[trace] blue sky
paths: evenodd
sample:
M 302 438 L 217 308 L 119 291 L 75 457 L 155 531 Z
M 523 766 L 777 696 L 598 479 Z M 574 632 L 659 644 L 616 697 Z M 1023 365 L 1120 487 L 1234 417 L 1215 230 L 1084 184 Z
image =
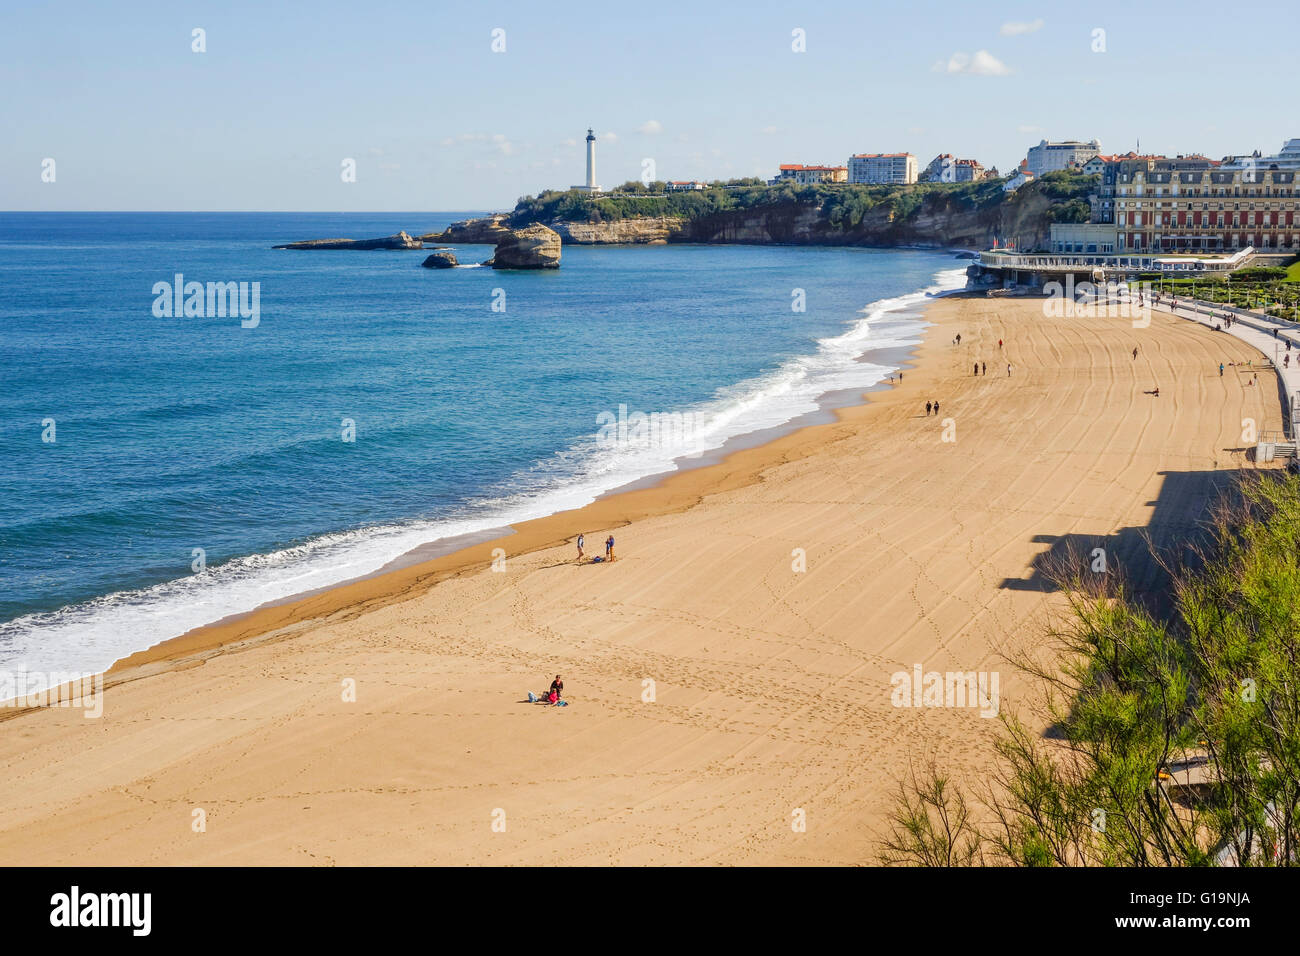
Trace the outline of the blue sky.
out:
M 779 162 L 843 163 L 852 152 L 911 151 L 924 163 L 941 151 L 1010 169 L 1040 138 L 1099 138 L 1105 151 L 1182 152 L 1273 152 L 1300 130 L 1288 85 L 1300 15 L 1293 1 L 1227 6 L 1219 2 L 1054 4 L 949 2 L 792 4 L 445 2 L 182 3 L 6 2 L 0 12 L 0 210 L 445 210 L 508 208 L 521 195 L 583 182 L 585 130 L 597 129 L 599 182 L 607 187 L 638 177 L 647 158 L 661 180 L 773 175 Z M 194 27 L 206 32 L 206 52 L 191 51 Z M 356 182 L 341 181 L 341 163 L 356 160 Z M 44 159 L 55 159 L 55 182 L 41 182 Z M 492 52 L 492 30 L 505 30 L 505 52 Z M 806 52 L 792 51 L 794 29 L 805 31 Z M 1105 52 L 1092 52 L 1096 29 L 1105 30 Z

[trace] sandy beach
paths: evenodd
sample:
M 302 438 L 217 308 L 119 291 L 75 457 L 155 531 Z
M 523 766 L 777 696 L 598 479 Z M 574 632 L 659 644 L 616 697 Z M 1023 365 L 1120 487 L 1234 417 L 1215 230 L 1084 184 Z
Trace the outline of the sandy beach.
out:
M 1039 572 L 1046 554 L 1099 546 L 1145 590 L 1160 586 L 1142 536 L 1168 548 L 1188 539 L 1212 498 L 1247 461 L 1241 422 L 1281 429 L 1274 373 L 1259 369 L 1259 387 L 1233 365 L 1262 358 L 1241 340 L 1157 312 L 1146 329 L 1123 318 L 1044 319 L 1041 300 L 950 298 L 929 307 L 930 328 L 903 382 L 821 424 L 576 511 L 519 525 L 509 537 L 202 630 L 121 662 L 110 673 L 100 719 L 69 708 L 0 713 L 0 858 L 4 864 L 869 864 L 899 776 L 926 757 L 977 784 L 987 769 L 998 724 L 975 708 L 896 708 L 890 676 L 911 669 L 999 672 L 999 707 L 1015 708 L 1033 692 L 1002 655 L 1041 638 L 1043 624 L 1062 603 Z M 577 565 L 572 540 L 584 531 L 590 555 L 613 532 L 617 562 Z M 562 673 L 570 706 L 554 709 L 525 702 Z M 505 571 L 490 570 L 493 548 L 505 550 Z M 940 416 L 926 416 L 926 400 L 940 401 Z

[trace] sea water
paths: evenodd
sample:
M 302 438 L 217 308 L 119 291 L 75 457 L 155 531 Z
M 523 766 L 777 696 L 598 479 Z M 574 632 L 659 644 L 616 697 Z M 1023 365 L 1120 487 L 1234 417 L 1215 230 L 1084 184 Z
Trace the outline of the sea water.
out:
M 934 251 L 758 246 L 565 247 L 559 271 L 505 272 L 476 266 L 492 254 L 488 246 L 454 246 L 463 268 L 424 270 L 420 251 L 286 251 L 271 246 L 298 239 L 427 233 L 469 214 L 0 213 L 0 672 L 100 671 L 119 658 L 223 617 L 369 574 L 430 543 L 472 540 L 522 520 L 582 506 L 614 488 L 680 467 L 738 436 L 779 427 L 815 410 L 824 395 L 873 386 L 897 366 L 859 359 L 918 342 L 927 297 L 963 285 L 963 261 Z M 181 283 L 257 283 L 257 321 L 236 313 L 184 315 L 157 303 L 179 274 Z

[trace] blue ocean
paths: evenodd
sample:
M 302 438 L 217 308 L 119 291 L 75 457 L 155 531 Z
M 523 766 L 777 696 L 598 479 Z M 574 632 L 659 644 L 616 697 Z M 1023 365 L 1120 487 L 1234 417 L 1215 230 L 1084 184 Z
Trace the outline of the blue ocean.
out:
M 565 247 L 559 271 L 507 272 L 474 266 L 491 255 L 490 246 L 456 246 L 463 269 L 424 270 L 419 251 L 284 251 L 271 246 L 299 239 L 429 233 L 473 212 L 361 214 L 241 213 L 0 213 L 0 670 L 95 672 L 128 654 L 223 617 L 375 572 L 415 550 L 584 504 L 629 482 L 673 470 L 738 436 L 775 428 L 815 410 L 824 395 L 872 386 L 895 368 L 871 357 L 917 341 L 926 296 L 962 285 L 964 263 L 945 253 L 904 250 L 731 246 Z M 241 283 L 257 293 L 255 322 L 235 314 L 178 314 L 157 304 L 180 275 L 184 283 Z

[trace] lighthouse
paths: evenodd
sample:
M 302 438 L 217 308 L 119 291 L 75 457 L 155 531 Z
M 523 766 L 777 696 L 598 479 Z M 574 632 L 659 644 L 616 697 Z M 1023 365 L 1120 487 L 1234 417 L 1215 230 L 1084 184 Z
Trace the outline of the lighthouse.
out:
M 570 187 L 571 190 L 598 194 L 601 190 L 596 181 L 595 160 L 595 146 L 596 138 L 593 130 L 589 127 L 586 139 L 586 179 L 584 184 Z
M 596 182 L 595 161 L 595 145 L 596 139 L 593 131 L 590 127 L 586 139 L 586 180 L 585 184 L 587 191 L 594 192 L 600 191 Z

